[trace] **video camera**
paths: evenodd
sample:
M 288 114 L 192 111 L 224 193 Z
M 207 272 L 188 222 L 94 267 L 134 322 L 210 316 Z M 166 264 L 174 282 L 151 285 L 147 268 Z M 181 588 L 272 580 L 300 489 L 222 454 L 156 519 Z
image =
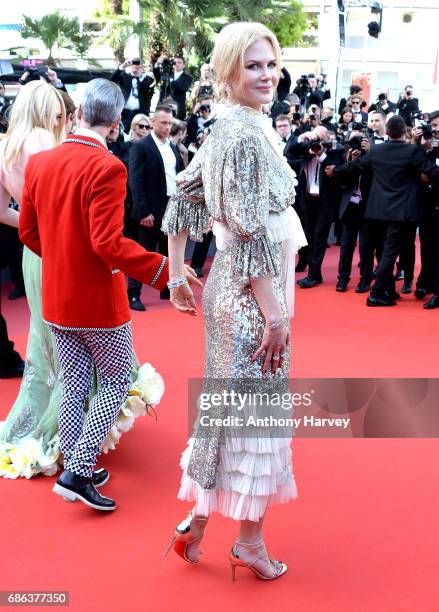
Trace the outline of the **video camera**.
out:
M 162 63 L 160 67 L 160 80 L 163 81 L 169 81 L 172 75 L 173 75 L 175 62 L 173 59 L 165 58 Z

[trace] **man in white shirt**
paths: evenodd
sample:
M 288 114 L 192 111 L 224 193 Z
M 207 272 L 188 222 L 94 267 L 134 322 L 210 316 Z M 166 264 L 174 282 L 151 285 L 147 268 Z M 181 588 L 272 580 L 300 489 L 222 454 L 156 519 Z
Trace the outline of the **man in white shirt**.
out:
M 373 132 L 372 137 L 373 144 L 380 144 L 384 142 L 388 139 L 385 128 L 386 120 L 385 114 L 379 111 L 375 111 L 370 113 L 369 120 L 369 125 Z
M 192 77 L 184 71 L 185 63 L 182 56 L 175 56 L 171 61 L 165 55 L 161 55 L 158 59 L 153 70 L 155 76 L 160 85 L 160 104 L 170 96 L 178 105 L 177 118 L 183 121 L 186 115 L 185 109 L 186 103 L 186 94 L 192 84 Z M 170 61 L 173 65 L 173 71 L 169 76 L 167 72 Z
M 140 113 L 149 115 L 152 95 L 154 90 L 154 79 L 152 75 L 145 72 L 140 58 L 133 58 L 130 60 L 125 60 L 111 76 L 109 79 L 118 84 L 122 91 L 125 101 L 125 105 L 122 114 L 122 120 L 125 132 L 129 132 L 132 120 L 135 115 Z
M 298 178 L 298 184 L 296 190 L 296 206 L 301 209 L 308 245 L 301 254 L 302 262 L 306 259 L 308 267 L 308 276 L 298 281 L 300 288 L 313 288 L 323 282 L 321 269 L 326 249 L 328 235 L 332 222 L 336 219 L 341 192 L 335 181 L 328 181 L 325 172 L 326 166 L 331 164 L 338 165 L 343 162 L 344 148 L 336 143 L 332 145 L 327 127 L 319 126 L 313 130 L 302 134 L 287 148 L 290 163 L 296 170 Z M 301 265 L 300 272 L 305 269 Z
M 183 163 L 180 155 L 174 144 L 169 139 L 173 118 L 171 110 L 163 106 L 158 106 L 152 119 L 153 127 L 152 133 L 132 144 L 129 159 L 129 181 L 133 202 L 133 217 L 139 221 L 139 233 L 138 242 L 150 251 L 155 251 L 167 256 L 167 238 L 161 230 L 162 219 L 170 196 L 175 192 L 176 184 L 176 176 L 183 168 Z M 140 300 L 141 283 L 133 279 L 128 280 L 128 295 L 131 308 L 135 310 L 146 310 Z M 160 294 L 162 299 L 169 299 L 169 292 L 166 288 Z

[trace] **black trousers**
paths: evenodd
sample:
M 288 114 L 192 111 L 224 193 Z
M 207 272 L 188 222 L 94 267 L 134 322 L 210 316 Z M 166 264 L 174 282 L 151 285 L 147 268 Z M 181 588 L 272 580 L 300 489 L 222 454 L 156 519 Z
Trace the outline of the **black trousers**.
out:
M 375 255 L 378 262 L 381 260 L 385 233 L 385 227 L 382 222 L 370 219 L 365 219 L 359 233 L 360 268 L 360 273 L 361 279 L 368 284 L 371 283 L 374 264 Z
M 364 223 L 364 209 L 361 203 L 356 203 L 350 202 L 348 205 L 341 221 L 342 223 L 341 244 L 338 271 L 339 280 L 349 282 L 352 268 L 353 257 L 357 241 L 358 235 Z M 360 251 L 360 262 L 363 261 L 361 250 Z M 362 276 L 360 269 L 360 275 Z
M 432 202 L 424 202 L 424 212 L 425 216 L 419 226 L 421 262 L 421 269 L 417 281 L 417 286 L 422 287 L 428 290 L 432 290 L 435 294 L 439 293 L 439 204 L 435 206 Z
M 208 253 L 211 242 L 214 234 L 210 231 L 204 235 L 202 242 L 196 242 L 195 245 L 192 257 L 191 266 L 193 268 L 201 268 L 204 266 Z
M 155 219 L 154 226 L 150 228 L 140 225 L 138 232 L 138 243 L 146 249 L 146 250 L 159 253 L 166 256 L 168 255 L 168 237 L 160 230 L 162 219 Z M 140 297 L 142 286 L 141 282 L 131 278 L 128 278 L 128 295 L 129 299 L 136 297 Z M 162 291 L 167 292 L 167 288 Z
M 404 272 L 404 282 L 410 284 L 413 282 L 415 261 L 415 248 L 416 232 L 418 224 L 417 222 L 407 222 L 404 227 L 401 239 L 399 258 L 399 266 Z
M 13 363 L 15 358 L 14 343 L 9 339 L 7 329 L 6 322 L 3 316 L 0 311 L 0 370 L 9 368 Z
M 399 251 L 401 243 L 401 239 L 406 229 L 406 222 L 377 221 L 378 224 L 381 225 L 384 237 L 383 252 L 376 271 L 376 279 L 370 294 L 377 296 L 382 296 L 386 294 L 395 291 L 394 267 Z
M 0 304 L 0 370 L 9 368 L 16 365 L 18 355 L 14 350 L 14 343 L 9 339 L 8 335 L 6 322 L 1 312 L 1 302 Z M 9 231 L 15 229 L 0 223 L 0 270 L 1 270 L 8 265 L 10 260 L 9 244 L 9 237 L 13 234 Z M 1 283 L 0 285 L 0 302 L 1 300 Z
M 11 278 L 17 289 L 21 289 L 24 290 L 24 281 L 22 269 L 22 260 L 23 246 L 18 235 L 18 229 L 13 227 L 2 224 L 0 224 L 0 258 L 1 268 L 9 267 Z
M 319 196 L 307 196 L 306 201 L 304 215 L 306 237 L 308 244 L 307 250 L 308 272 L 308 276 L 314 280 L 321 281 L 322 279 L 321 268 L 326 250 L 328 234 L 332 223 L 327 210 L 323 206 Z

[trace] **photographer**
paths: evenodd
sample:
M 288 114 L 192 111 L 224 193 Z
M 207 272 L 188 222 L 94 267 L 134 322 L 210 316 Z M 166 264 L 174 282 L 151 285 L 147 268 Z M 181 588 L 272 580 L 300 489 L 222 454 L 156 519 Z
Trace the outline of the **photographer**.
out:
M 363 293 L 365 285 L 369 288 L 373 266 L 373 259 L 374 251 L 367 248 L 368 244 L 363 239 L 362 230 L 364 226 L 364 213 L 371 183 L 371 173 L 368 169 L 363 172 L 357 171 L 344 178 L 335 176 L 339 180 L 343 189 L 340 206 L 339 215 L 342 226 L 341 244 L 338 271 L 338 281 L 336 287 L 337 292 L 346 292 L 351 275 L 353 255 L 359 234 L 360 236 L 359 244 L 360 258 L 360 281 L 356 288 L 356 292 Z M 346 158 L 347 162 L 357 159 L 368 152 L 371 144 L 362 131 L 354 130 L 349 133 Z M 362 247 L 366 246 L 366 250 Z
M 372 183 L 365 213 L 366 218 L 376 220 L 381 227 L 384 235 L 383 253 L 376 272 L 376 281 L 367 300 L 367 306 L 395 306 L 398 295 L 395 291 L 395 281 L 393 275 L 393 269 L 400 247 L 402 237 L 408 222 L 417 222 L 421 215 L 421 198 L 420 177 L 423 172 L 434 181 L 439 183 L 439 169 L 426 159 L 425 155 L 417 146 L 406 143 L 406 126 L 404 120 L 397 115 L 388 120 L 386 130 L 390 140 L 378 146 L 372 146 L 368 154 L 360 157 L 341 168 L 329 167 L 326 171 L 329 176 L 360 171 L 370 168 L 373 173 Z
M 122 114 L 122 120 L 125 132 L 128 134 L 133 117 L 139 113 L 149 115 L 150 111 L 151 101 L 154 91 L 154 78 L 145 72 L 140 58 L 133 58 L 130 60 L 125 60 L 114 73 L 110 76 L 110 80 L 118 84 L 121 90 L 125 100 L 125 105 Z
M 369 113 L 375 111 L 382 112 L 386 116 L 391 113 L 396 113 L 396 104 L 390 101 L 389 101 L 388 97 L 389 93 L 388 89 L 382 89 L 377 98 L 377 101 L 369 107 Z
M 419 111 L 419 102 L 417 98 L 413 97 L 413 88 L 411 85 L 407 85 L 403 93 L 397 103 L 398 114 L 403 118 L 405 122 L 408 127 L 413 127 L 413 114 L 418 113 Z
M 328 165 L 338 165 L 342 163 L 344 158 L 344 148 L 335 142 L 331 142 L 327 128 L 319 126 L 313 130 L 304 133 L 287 144 L 285 154 L 291 166 L 296 170 L 298 181 L 295 206 L 300 212 L 303 220 L 308 246 L 303 248 L 299 253 L 299 259 L 298 266 L 305 262 L 308 266 L 308 276 L 298 281 L 300 288 L 312 288 L 323 282 L 321 268 L 326 249 L 328 235 L 332 223 L 335 219 L 341 195 L 341 191 L 338 185 L 326 176 L 325 169 Z M 300 266 L 297 271 L 301 271 L 305 268 Z
M 160 85 L 160 95 L 159 99 L 160 103 L 170 95 L 175 100 L 178 106 L 177 118 L 184 121 L 186 109 L 186 95 L 192 84 L 192 77 L 184 71 L 185 65 L 183 57 L 177 55 L 172 59 L 167 58 L 163 53 L 158 59 L 153 70 L 155 76 Z
M 67 91 L 64 84 L 58 77 L 56 71 L 49 67 L 39 66 L 37 68 L 29 67 L 26 68 L 19 80 L 20 85 L 24 85 L 31 81 L 36 80 L 43 80 L 60 90 Z
M 415 295 L 420 300 L 432 291 L 433 295 L 424 305 L 424 309 L 434 309 L 439 307 L 439 186 L 435 185 L 424 185 L 422 191 L 423 216 L 419 226 L 419 231 L 421 251 L 421 270 L 417 280 Z M 412 130 L 413 141 L 422 149 L 427 159 L 435 165 L 439 165 L 439 110 L 430 113 L 428 122 L 424 122 Z
M 302 75 L 296 82 L 296 86 L 292 93 L 297 95 L 300 101 L 302 107 L 307 108 L 312 105 L 316 105 L 322 108 L 324 100 L 329 99 L 331 96 L 330 90 L 326 88 L 326 77 L 319 75 L 320 85 L 318 88 L 318 78 L 313 74 L 309 74 L 307 75 Z
M 185 144 L 186 147 L 195 142 L 196 142 L 198 132 L 203 129 L 206 122 L 210 120 L 211 116 L 213 101 L 211 97 L 204 95 L 198 99 L 192 111 L 186 119 L 187 133 Z

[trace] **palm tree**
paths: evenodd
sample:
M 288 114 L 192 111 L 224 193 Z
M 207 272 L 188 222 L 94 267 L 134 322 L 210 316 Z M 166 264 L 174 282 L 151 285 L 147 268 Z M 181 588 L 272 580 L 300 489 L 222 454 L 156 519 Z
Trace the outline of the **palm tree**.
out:
M 22 38 L 35 38 L 41 40 L 48 51 L 48 60 L 49 65 L 57 63 L 52 54 L 59 49 L 67 47 L 69 42 L 72 38 L 80 33 L 79 23 L 77 19 L 72 19 L 61 15 L 59 11 L 45 15 L 40 19 L 33 19 L 29 16 L 23 15 L 23 23 L 21 32 Z

